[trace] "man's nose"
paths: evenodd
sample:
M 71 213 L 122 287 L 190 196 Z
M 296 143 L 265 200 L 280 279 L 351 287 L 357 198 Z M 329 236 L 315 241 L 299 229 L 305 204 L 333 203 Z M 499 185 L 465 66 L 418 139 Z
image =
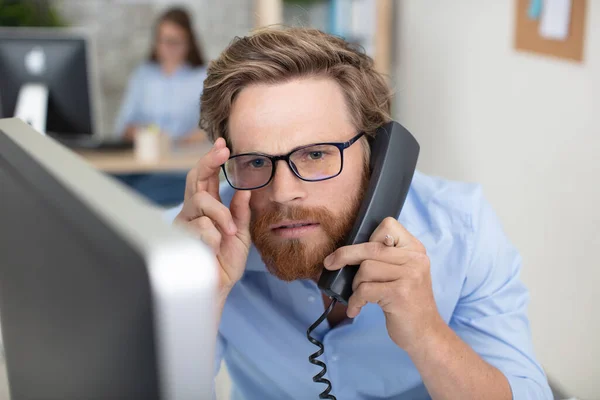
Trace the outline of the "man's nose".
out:
M 271 184 L 271 201 L 283 204 L 302 199 L 306 196 L 306 191 L 304 190 L 305 182 L 298 178 L 292 171 L 289 165 L 284 160 L 279 160 L 275 166 L 275 172 Z

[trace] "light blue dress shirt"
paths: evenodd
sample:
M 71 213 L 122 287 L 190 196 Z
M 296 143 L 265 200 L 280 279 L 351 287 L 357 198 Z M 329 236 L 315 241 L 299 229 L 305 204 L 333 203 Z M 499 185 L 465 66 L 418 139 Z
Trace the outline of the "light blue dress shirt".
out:
M 114 129 L 117 135 L 122 135 L 129 124 L 145 125 L 154 124 L 158 125 L 162 130 L 173 138 L 178 138 L 188 134 L 198 127 L 200 112 L 200 99 L 203 89 L 203 83 L 206 76 L 206 71 L 205 67 L 193 68 L 186 64 L 182 66 L 171 75 L 166 75 L 157 63 L 144 63 L 135 70 L 129 81 Z
M 484 197 L 480 186 L 444 180 L 417 172 L 399 220 L 407 229 L 425 245 L 430 259 L 434 294 L 439 312 L 446 323 L 487 362 L 500 370 L 508 378 L 515 400 L 553 399 L 544 371 L 535 359 L 527 313 L 528 291 L 519 278 L 521 259 L 517 251 L 507 238 L 496 215 Z M 312 377 L 322 369 L 308 363 L 308 356 L 318 349 L 306 339 L 306 330 L 325 310 L 318 286 L 312 281 L 283 282 L 268 273 L 257 251 L 252 248 L 244 275 L 229 295 L 223 313 L 219 331 L 216 367 L 224 359 L 233 382 L 232 400 L 299 399 L 317 399 L 325 385 L 312 382 Z M 332 393 L 339 399 L 429 399 L 419 373 L 406 353 L 391 341 L 387 333 L 384 316 L 379 306 L 368 303 L 357 318 L 345 321 L 331 330 L 326 320 L 313 334 L 324 343 L 325 353 L 319 358 L 327 364 L 327 377 L 332 383 Z M 230 201 L 234 191 L 227 186 L 221 186 L 221 198 L 226 205 Z M 173 219 L 179 209 L 168 212 L 167 218 Z

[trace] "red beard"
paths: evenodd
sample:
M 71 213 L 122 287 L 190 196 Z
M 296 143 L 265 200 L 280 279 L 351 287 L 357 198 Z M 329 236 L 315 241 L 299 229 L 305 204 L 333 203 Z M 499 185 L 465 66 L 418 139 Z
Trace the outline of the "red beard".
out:
M 314 208 L 309 208 L 294 206 L 277 206 L 251 221 L 251 239 L 261 255 L 262 259 L 270 273 L 284 281 L 291 281 L 301 279 L 318 279 L 323 268 L 323 261 L 325 257 L 344 244 L 344 240 L 352 227 L 359 208 L 361 198 L 357 195 L 349 203 L 339 215 L 334 215 L 324 207 Z M 276 239 L 270 227 L 285 220 L 304 220 L 317 221 L 328 239 L 320 243 L 310 242 L 300 239 Z M 368 182 L 365 178 L 362 188 L 359 192 L 361 197 Z

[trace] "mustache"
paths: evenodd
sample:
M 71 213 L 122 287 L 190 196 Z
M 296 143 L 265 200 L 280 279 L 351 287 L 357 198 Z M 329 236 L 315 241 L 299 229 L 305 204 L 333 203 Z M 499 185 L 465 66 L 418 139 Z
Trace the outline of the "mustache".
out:
M 284 206 L 278 205 L 266 211 L 258 217 L 252 215 L 252 223 L 258 226 L 266 228 L 267 227 L 286 220 L 309 220 L 321 223 L 331 218 L 330 212 L 324 207 L 314 207 L 290 206 Z

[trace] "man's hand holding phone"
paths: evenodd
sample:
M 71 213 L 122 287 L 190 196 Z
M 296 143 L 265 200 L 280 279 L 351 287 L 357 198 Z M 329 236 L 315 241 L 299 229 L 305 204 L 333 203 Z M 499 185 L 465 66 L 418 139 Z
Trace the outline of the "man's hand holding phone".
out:
M 213 148 L 199 160 L 195 168 L 188 173 L 186 181 L 186 187 L 183 208 L 176 218 L 174 223 L 185 227 L 212 248 L 217 258 L 219 266 L 219 289 L 220 303 L 222 307 L 232 287 L 243 275 L 251 243 L 250 227 L 250 210 L 249 205 L 250 191 L 237 191 L 234 195 L 229 208 L 222 204 L 219 193 L 219 177 L 220 167 L 229 157 L 230 151 L 226 146 L 225 139 L 220 138 L 215 141 Z
M 385 314 L 388 332 L 392 340 L 400 347 L 408 352 L 417 347 L 424 338 L 431 338 L 435 332 L 439 332 L 440 324 L 445 325 L 437 309 L 433 293 L 429 260 L 424 247 L 421 242 L 409 233 L 396 219 L 390 217 L 383 220 L 371 236 L 369 242 L 339 248 L 324 260 L 325 267 L 330 270 L 336 270 L 348 265 L 361 265 L 353 281 L 353 293 L 348 302 L 347 315 L 353 319 L 367 303 L 377 303 Z

